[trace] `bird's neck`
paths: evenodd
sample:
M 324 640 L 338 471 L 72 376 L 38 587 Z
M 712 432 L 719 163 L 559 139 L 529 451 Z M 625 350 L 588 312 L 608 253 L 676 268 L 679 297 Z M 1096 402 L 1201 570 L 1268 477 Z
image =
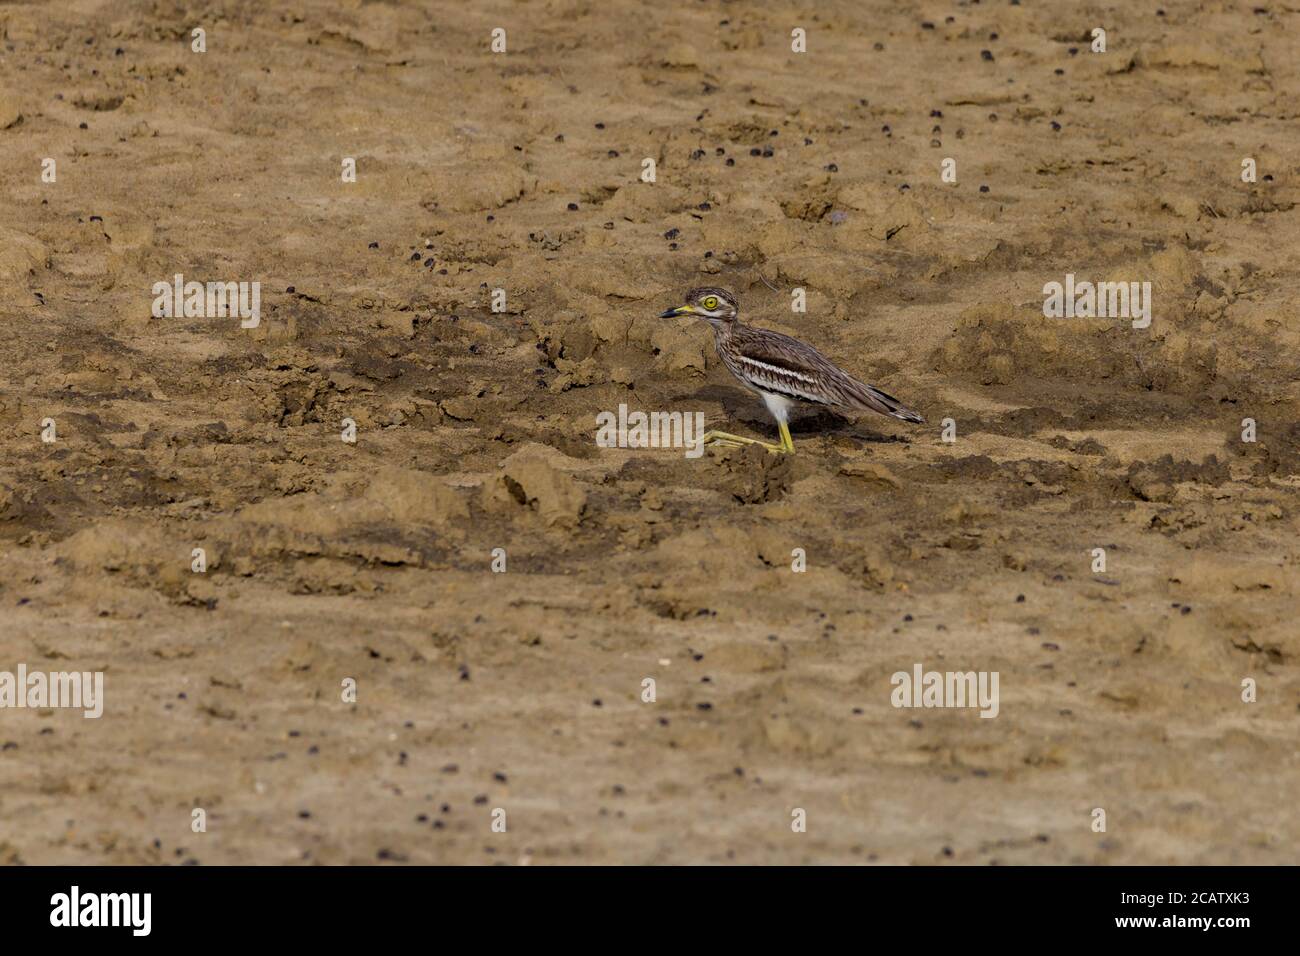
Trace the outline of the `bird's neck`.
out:
M 714 321 L 709 323 L 712 325 L 715 337 L 715 345 L 721 346 L 727 344 L 731 340 L 733 332 L 737 323 L 734 319 L 730 321 Z

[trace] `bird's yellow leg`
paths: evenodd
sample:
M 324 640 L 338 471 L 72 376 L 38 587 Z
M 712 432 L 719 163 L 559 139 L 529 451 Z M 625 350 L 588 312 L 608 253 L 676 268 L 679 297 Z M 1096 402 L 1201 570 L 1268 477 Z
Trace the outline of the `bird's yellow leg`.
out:
M 786 451 L 785 447 L 755 439 L 715 430 L 711 430 L 702 435 L 701 442 L 705 444 L 715 444 L 727 447 L 739 447 L 743 445 L 758 445 L 774 453 L 781 453 Z
M 781 451 L 792 454 L 794 451 L 794 445 L 789 431 L 788 426 L 785 422 L 778 422 L 782 442 L 781 447 Z

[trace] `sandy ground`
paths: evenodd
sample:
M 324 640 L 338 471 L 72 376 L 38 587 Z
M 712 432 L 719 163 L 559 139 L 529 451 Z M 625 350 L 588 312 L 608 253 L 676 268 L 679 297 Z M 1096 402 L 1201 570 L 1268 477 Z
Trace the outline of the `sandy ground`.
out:
M 1269 0 L 1122 4 L 885 2 L 205 3 L 0 4 L 0 317 L 5 324 L 0 402 L 0 669 L 104 671 L 105 715 L 94 721 L 66 709 L 0 709 L 0 861 L 8 863 L 1295 863 L 1300 816 L 1297 488 L 1300 482 L 1299 12 Z M 596 447 L 600 411 L 702 411 L 711 425 L 771 440 L 771 419 L 719 364 L 704 324 L 655 317 L 699 284 L 733 289 L 744 320 L 797 335 L 925 414 L 926 426 L 809 412 L 794 425 L 796 456 Z M 1043 285 L 1066 277 L 1152 282 L 1154 321 L 1043 318 Z M 1000 713 L 892 707 L 890 675 L 915 667 L 1000 674 Z M 197 281 L 261 281 L 261 325 L 226 317 L 153 318 L 151 286 L 178 273 Z M 1094 26 L 1107 28 L 1107 52 L 1089 51 Z

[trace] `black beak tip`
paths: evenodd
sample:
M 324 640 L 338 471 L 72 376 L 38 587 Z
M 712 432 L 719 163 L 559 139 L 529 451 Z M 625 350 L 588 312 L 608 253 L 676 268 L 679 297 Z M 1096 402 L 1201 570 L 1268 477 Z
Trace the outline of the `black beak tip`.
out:
M 671 308 L 666 310 L 659 314 L 659 318 L 667 318 L 674 317 L 678 314 L 676 308 Z

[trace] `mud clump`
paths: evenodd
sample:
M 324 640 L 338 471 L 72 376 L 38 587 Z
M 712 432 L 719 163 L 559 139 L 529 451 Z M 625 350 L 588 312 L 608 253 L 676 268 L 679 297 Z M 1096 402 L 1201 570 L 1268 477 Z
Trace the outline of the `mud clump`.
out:
M 496 482 L 499 500 L 503 497 L 534 513 L 549 527 L 572 528 L 578 525 L 587 506 L 587 493 L 582 483 L 570 472 L 574 463 L 558 450 L 534 443 L 530 443 L 514 453 L 502 463 Z
M 1127 475 L 1128 486 L 1136 497 L 1145 501 L 1169 501 L 1173 498 L 1175 487 L 1179 482 L 1190 482 L 1215 487 L 1229 480 L 1230 476 L 1227 464 L 1219 461 L 1215 455 L 1208 456 L 1199 464 L 1184 460 L 1175 460 L 1172 455 L 1165 455 L 1151 462 L 1135 462 L 1130 465 Z

